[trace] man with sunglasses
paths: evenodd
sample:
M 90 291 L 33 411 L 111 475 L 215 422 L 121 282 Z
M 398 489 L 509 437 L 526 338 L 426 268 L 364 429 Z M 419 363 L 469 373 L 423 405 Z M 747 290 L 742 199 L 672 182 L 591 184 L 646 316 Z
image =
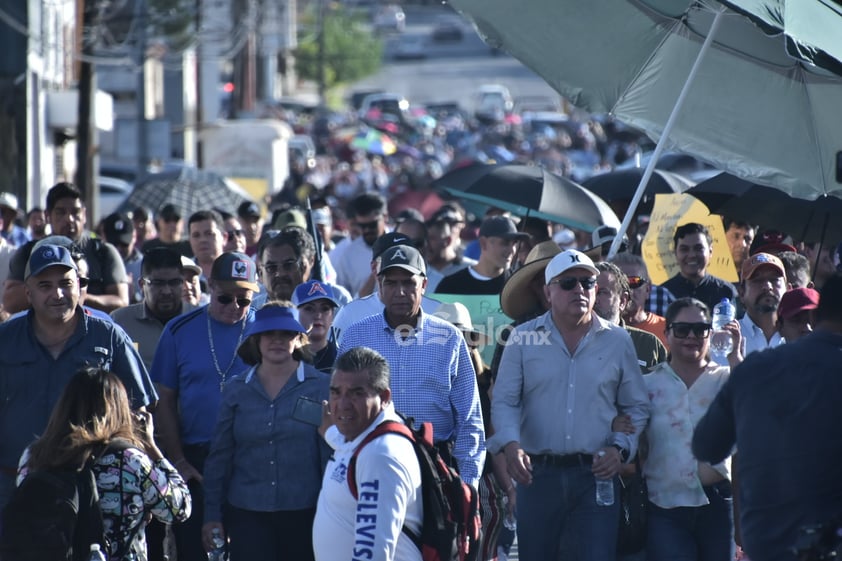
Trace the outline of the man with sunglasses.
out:
M 595 478 L 616 480 L 622 463 L 635 456 L 639 436 L 649 417 L 648 398 L 631 338 L 624 329 L 600 318 L 593 312 L 599 271 L 584 253 L 569 249 L 552 258 L 544 271 L 545 293 L 551 307 L 548 312 L 515 328 L 503 353 L 492 400 L 492 421 L 497 431 L 491 444 L 505 454 L 509 473 L 518 483 L 518 531 L 519 557 L 524 561 L 543 561 L 556 558 L 562 536 L 566 534 L 565 547 L 578 560 L 602 561 L 615 558 L 620 505 L 598 506 L 595 499 Z M 612 420 L 619 414 L 629 415 L 635 433 L 612 432 Z
M 337 283 L 343 286 L 353 295 L 357 296 L 370 275 L 370 263 L 372 259 L 372 247 L 379 236 L 386 232 L 386 202 L 381 196 L 374 193 L 363 193 L 349 202 L 347 211 L 354 227 L 359 228 L 360 236 L 349 242 L 338 252 L 331 252 L 330 257 L 337 273 Z
M 224 385 L 232 377 L 245 371 L 247 367 L 236 352 L 247 326 L 255 319 L 251 304 L 258 287 L 254 262 L 245 254 L 229 252 L 221 254 L 213 263 L 208 281 L 210 296 L 209 304 L 177 317 L 167 324 L 161 335 L 152 364 L 151 375 L 161 397 L 155 421 L 162 446 L 169 458 L 188 483 L 194 502 L 192 516 L 185 522 L 174 526 L 179 561 L 202 561 L 207 559 L 201 540 L 203 509 L 202 472 L 212 439 Z
M 629 284 L 630 296 L 626 305 L 622 312 L 622 317 L 626 324 L 633 327 L 653 334 L 661 341 L 668 350 L 668 344 L 665 330 L 666 322 L 664 317 L 648 311 L 647 307 L 650 300 L 650 295 L 652 287 L 645 262 L 641 256 L 626 252 L 615 254 L 611 261 L 625 274 Z

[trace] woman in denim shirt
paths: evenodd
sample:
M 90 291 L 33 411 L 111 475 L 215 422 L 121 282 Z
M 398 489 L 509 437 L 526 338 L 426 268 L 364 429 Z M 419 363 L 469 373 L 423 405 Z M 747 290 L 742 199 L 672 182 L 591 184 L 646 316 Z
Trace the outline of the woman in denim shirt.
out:
M 322 473 L 330 452 L 314 425 L 293 416 L 297 401 L 304 398 L 321 402 L 329 397 L 329 377 L 305 362 L 302 349 L 307 343 L 304 329 L 295 317 L 289 302 L 270 302 L 257 312 L 238 353 L 245 363 L 253 366 L 246 372 L 231 379 L 224 387 L 220 412 L 204 473 L 205 511 L 203 538 L 206 549 L 212 549 L 212 531 L 217 528 L 227 540 L 231 561 L 274 560 L 304 561 L 314 559 L 310 538 Z

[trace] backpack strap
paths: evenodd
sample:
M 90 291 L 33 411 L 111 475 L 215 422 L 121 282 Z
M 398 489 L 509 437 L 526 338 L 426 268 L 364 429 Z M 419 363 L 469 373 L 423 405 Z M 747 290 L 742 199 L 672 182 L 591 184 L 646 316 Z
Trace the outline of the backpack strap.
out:
M 402 423 L 394 421 L 384 421 L 368 434 L 360 443 L 355 450 L 349 461 L 347 472 L 347 480 L 350 491 L 354 498 L 358 500 L 358 492 L 355 474 L 355 469 L 357 458 L 364 447 L 373 440 L 385 434 L 397 434 L 403 436 L 414 443 L 415 437 L 411 429 Z

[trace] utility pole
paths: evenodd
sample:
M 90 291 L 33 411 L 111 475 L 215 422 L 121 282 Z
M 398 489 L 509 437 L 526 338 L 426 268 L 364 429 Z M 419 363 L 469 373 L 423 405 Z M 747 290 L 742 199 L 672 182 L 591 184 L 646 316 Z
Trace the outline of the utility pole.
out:
M 326 107 L 325 51 L 325 26 L 326 4 L 325 0 L 317 0 L 318 4 L 317 8 L 318 12 L 317 17 L 318 34 L 317 39 L 317 75 L 319 103 L 320 107 Z
M 142 182 L 147 173 L 148 159 L 148 148 L 146 118 L 146 104 L 145 57 L 147 32 L 146 27 L 146 0 L 136 0 L 134 13 L 136 34 L 135 45 L 136 64 L 138 69 L 137 74 L 136 99 L 137 123 L 137 166 L 136 183 Z
M 81 41 L 81 59 L 78 84 L 78 106 L 76 172 L 74 180 L 76 185 L 80 190 L 87 204 L 89 223 L 91 223 L 97 203 L 96 196 L 98 189 L 95 181 L 97 161 L 96 155 L 96 129 L 91 123 L 92 108 L 96 87 L 94 69 L 91 60 L 93 53 L 93 44 L 91 40 L 85 40 L 85 33 L 93 28 L 95 9 L 94 0 L 82 0 L 82 28 L 78 30 Z

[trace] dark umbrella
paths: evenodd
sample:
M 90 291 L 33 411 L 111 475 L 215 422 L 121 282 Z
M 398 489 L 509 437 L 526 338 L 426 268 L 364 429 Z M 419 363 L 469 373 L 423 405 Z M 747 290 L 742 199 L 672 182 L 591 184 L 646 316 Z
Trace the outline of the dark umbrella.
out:
M 236 209 L 243 201 L 256 202 L 247 192 L 228 179 L 216 173 L 194 168 L 183 168 L 179 170 L 150 175 L 134 188 L 131 194 L 120 206 L 121 211 L 128 210 L 141 206 L 156 210 L 167 204 L 173 204 L 187 217 L 199 210 L 222 209 Z
M 688 189 L 687 193 L 698 199 L 706 205 L 712 213 L 785 232 L 793 237 L 796 241 L 834 243 L 842 240 L 842 198 L 832 195 L 822 196 L 814 200 L 809 200 L 792 197 L 773 187 L 762 186 L 726 173 L 721 173 Z
M 629 169 L 617 170 L 593 176 L 582 182 L 582 186 L 591 191 L 606 201 L 623 200 L 631 200 L 644 174 L 644 168 L 633 168 Z M 648 181 L 643 196 L 651 198 L 655 194 L 681 193 L 692 187 L 695 183 L 688 179 L 675 173 L 656 169 Z
M 605 201 L 573 181 L 547 171 L 540 167 L 521 165 L 495 165 L 475 164 L 448 172 L 431 184 L 434 188 L 443 190 L 457 197 L 478 202 L 507 210 L 518 216 L 533 216 L 590 232 L 601 225 L 609 225 L 619 229 L 620 221 Z

